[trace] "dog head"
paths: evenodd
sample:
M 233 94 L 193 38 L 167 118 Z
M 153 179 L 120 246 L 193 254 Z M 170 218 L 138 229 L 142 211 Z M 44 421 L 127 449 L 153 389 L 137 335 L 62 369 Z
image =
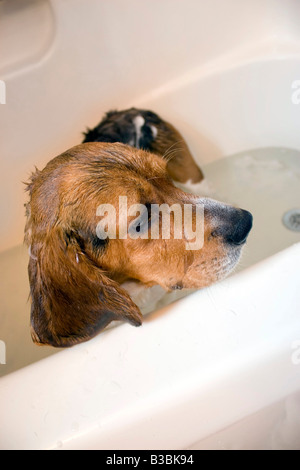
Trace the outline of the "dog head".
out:
M 32 303 L 31 320 L 33 340 L 38 344 L 66 347 L 90 339 L 113 320 L 123 320 L 137 326 L 143 322 L 139 309 L 121 286 L 126 280 L 136 280 L 149 287 L 157 284 L 168 290 L 183 288 L 201 288 L 223 278 L 229 274 L 238 261 L 244 244 L 252 225 L 252 216 L 248 212 L 208 199 L 195 197 L 175 187 L 166 169 L 166 161 L 156 155 L 118 143 L 91 143 L 78 146 L 55 158 L 44 169 L 33 174 L 28 186 L 30 198 L 27 208 L 27 222 L 25 232 L 25 240 L 30 248 L 29 273 Z M 163 206 L 169 208 L 169 230 L 167 238 L 163 236 L 163 222 L 162 214 L 151 209 Z M 195 247 L 195 232 L 201 223 L 201 244 Z M 176 218 L 176 210 L 183 213 L 188 205 L 188 217 Z M 124 200 L 127 208 L 124 214 Z M 106 230 L 110 224 L 113 230 Z
M 143 149 L 160 156 L 166 160 L 167 164 L 167 171 L 174 181 L 183 184 L 187 183 L 198 184 L 203 180 L 204 176 L 201 170 L 196 163 L 192 155 L 186 142 L 178 130 L 171 124 L 163 119 L 152 111 L 134 108 L 130 108 L 122 111 L 111 111 L 107 113 L 99 124 L 93 129 L 88 129 L 85 135 L 83 143 L 92 142 L 119 142 Z

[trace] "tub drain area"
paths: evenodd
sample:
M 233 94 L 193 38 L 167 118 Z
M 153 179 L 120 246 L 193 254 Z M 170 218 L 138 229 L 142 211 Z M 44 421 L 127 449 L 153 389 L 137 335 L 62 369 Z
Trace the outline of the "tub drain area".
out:
M 297 232 L 300 232 L 300 208 L 298 209 L 294 209 L 289 211 L 284 214 L 283 219 L 283 223 L 287 229 Z

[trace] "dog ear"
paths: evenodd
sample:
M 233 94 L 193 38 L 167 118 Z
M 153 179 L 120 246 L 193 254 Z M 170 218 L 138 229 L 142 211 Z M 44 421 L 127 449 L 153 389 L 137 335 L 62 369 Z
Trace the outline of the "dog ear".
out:
M 142 316 L 139 309 L 118 283 L 110 279 L 81 248 L 76 238 L 72 237 L 66 241 L 66 236 L 61 228 L 55 227 L 51 231 L 46 240 L 43 244 L 37 243 L 30 248 L 29 275 L 32 304 L 31 313 L 31 324 L 32 338 L 35 343 L 49 345 L 56 347 L 69 347 L 88 340 L 93 337 L 113 320 L 127 321 L 135 326 L 140 326 L 142 322 Z
M 189 181 L 193 183 L 199 183 L 204 179 L 204 175 L 202 171 L 196 163 L 192 155 L 186 142 L 178 130 L 169 123 L 164 121 L 162 125 L 158 126 L 158 134 L 151 144 L 150 150 L 162 156 L 167 162 L 167 170 L 172 179 L 175 181 L 183 184 Z

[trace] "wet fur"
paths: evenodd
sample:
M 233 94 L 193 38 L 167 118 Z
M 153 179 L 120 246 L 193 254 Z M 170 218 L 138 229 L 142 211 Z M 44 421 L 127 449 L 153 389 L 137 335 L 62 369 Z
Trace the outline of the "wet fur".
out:
M 111 111 L 107 113 L 99 124 L 93 129 L 87 130 L 83 143 L 92 142 L 119 142 L 149 151 L 164 158 L 167 162 L 167 170 L 174 181 L 181 183 L 185 183 L 189 181 L 194 184 L 199 183 L 203 180 L 204 176 L 201 170 L 195 162 L 192 156 L 187 144 L 178 130 L 172 125 L 153 112 L 148 110 L 131 108 L 123 111 Z M 140 127 L 138 135 L 137 134 L 137 118 L 140 118 Z
M 32 339 L 37 344 L 45 344 L 57 347 L 68 347 L 87 340 L 94 336 L 113 320 L 126 321 L 137 327 L 143 322 L 139 308 L 121 285 L 133 281 L 145 287 L 160 286 L 167 291 L 175 289 L 204 287 L 226 276 L 238 261 L 242 247 L 227 245 L 219 228 L 223 224 L 233 224 L 239 210 L 212 200 L 204 199 L 185 193 L 174 186 L 167 167 L 167 161 L 160 156 L 119 143 L 84 143 L 53 159 L 42 171 L 36 170 L 28 183 L 29 202 L 26 207 L 27 221 L 25 231 L 25 240 L 30 250 L 29 270 L 30 290 L 32 303 L 31 314 Z M 180 204 L 205 205 L 205 243 L 201 250 L 191 251 L 185 250 L 185 240 L 172 239 L 173 231 L 170 240 L 133 239 L 99 240 L 95 231 L 100 218 L 95 213 L 100 204 L 110 203 L 117 207 L 119 195 L 128 197 L 128 204 Z

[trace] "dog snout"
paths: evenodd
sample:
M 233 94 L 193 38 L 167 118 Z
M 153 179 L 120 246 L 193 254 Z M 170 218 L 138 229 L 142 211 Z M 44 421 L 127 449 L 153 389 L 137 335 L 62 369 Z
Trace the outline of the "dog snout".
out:
M 225 228 L 224 238 L 226 242 L 235 245 L 241 245 L 245 243 L 250 232 L 253 224 L 253 217 L 251 213 L 245 210 L 240 209 L 233 218 L 233 221 Z
M 225 217 L 218 229 L 214 231 L 214 235 L 217 235 L 222 237 L 226 243 L 233 245 L 241 245 L 245 243 L 250 232 L 253 224 L 253 218 L 252 214 L 248 211 L 241 209 L 235 209 L 233 207 Z
M 245 243 L 253 225 L 253 216 L 249 211 L 224 205 L 213 204 L 209 204 L 207 208 L 207 214 L 214 226 L 211 233 L 212 237 L 218 237 L 223 239 L 225 243 L 232 245 L 242 245 Z

